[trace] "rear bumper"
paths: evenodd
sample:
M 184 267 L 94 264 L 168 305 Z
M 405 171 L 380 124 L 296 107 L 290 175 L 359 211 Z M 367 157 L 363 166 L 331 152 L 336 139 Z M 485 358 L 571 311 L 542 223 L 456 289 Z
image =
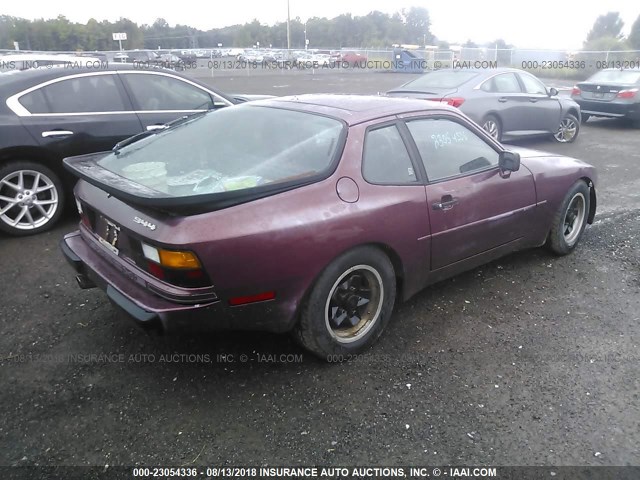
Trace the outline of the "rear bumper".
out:
M 158 296 L 126 275 L 101 255 L 76 231 L 65 236 L 60 244 L 63 255 L 76 272 L 78 282 L 81 288 L 97 287 L 106 292 L 110 302 L 124 312 L 141 327 L 147 329 L 157 329 L 167 332 L 183 331 L 238 330 L 261 330 L 279 332 L 288 331 L 292 325 L 292 315 L 288 313 L 287 305 L 274 300 L 233 307 L 219 300 L 198 304 L 185 304 L 173 302 L 169 299 Z
M 577 102 L 580 106 L 582 115 L 586 114 L 596 116 L 600 116 L 614 118 L 628 118 L 634 120 L 640 120 L 640 103 L 619 103 L 614 101 L 608 102 L 584 100 L 577 100 Z

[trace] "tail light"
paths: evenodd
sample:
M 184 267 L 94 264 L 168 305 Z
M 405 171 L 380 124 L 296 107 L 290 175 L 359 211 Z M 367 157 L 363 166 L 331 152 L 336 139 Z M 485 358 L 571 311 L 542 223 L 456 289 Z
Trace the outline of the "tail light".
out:
M 442 103 L 443 103 L 456 108 L 460 106 L 464 103 L 465 99 L 461 97 L 448 97 L 444 98 L 430 98 L 426 100 Z
M 579 96 L 581 95 L 581 91 L 579 87 L 575 86 L 574 86 L 571 92 L 571 96 Z
M 459 107 L 464 103 L 465 99 L 460 97 L 453 97 L 449 98 L 443 98 L 440 103 L 445 103 L 453 107 Z
M 617 98 L 626 99 L 635 98 L 637 91 L 638 93 L 638 88 L 633 88 L 635 89 L 623 90 L 619 92 L 618 91 Z
M 155 247 L 148 244 L 142 243 L 142 253 L 147 261 L 146 270 L 155 277 L 168 283 L 178 286 L 192 288 L 209 286 L 210 282 L 208 277 L 196 255 L 192 252 L 179 250 L 171 250 Z
M 93 228 L 93 224 L 91 212 L 86 212 L 83 208 L 81 201 L 75 198 L 77 209 L 82 223 L 87 229 L 92 230 Z

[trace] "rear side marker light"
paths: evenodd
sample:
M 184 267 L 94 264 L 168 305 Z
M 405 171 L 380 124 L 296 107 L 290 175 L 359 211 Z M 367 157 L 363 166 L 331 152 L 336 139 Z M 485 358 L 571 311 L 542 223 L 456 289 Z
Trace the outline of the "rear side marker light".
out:
M 236 306 L 275 299 L 275 291 L 269 291 L 258 294 L 248 296 L 232 297 L 229 301 L 230 306 Z
M 571 92 L 571 96 L 580 96 L 581 94 L 581 89 L 576 86 L 574 86 Z

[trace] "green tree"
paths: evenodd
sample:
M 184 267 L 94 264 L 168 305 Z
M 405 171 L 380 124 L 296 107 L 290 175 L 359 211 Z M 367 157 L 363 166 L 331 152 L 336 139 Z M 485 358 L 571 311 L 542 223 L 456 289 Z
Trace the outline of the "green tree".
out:
M 628 39 L 630 45 L 633 49 L 640 50 L 640 14 L 633 24 Z
M 430 30 L 430 17 L 427 9 L 422 7 L 412 7 L 407 11 L 403 11 L 405 18 L 405 23 L 406 27 L 405 34 L 405 39 L 406 43 L 422 45 L 425 44 L 432 44 L 434 37 Z
M 587 35 L 586 42 L 589 42 L 604 37 L 622 38 L 622 33 L 621 33 L 624 23 L 620 17 L 619 12 L 608 12 L 607 14 L 598 16 L 592 28 Z
M 627 41 L 615 37 L 609 36 L 603 36 L 605 37 L 600 37 L 585 43 L 583 50 L 588 51 L 620 51 L 629 49 L 629 45 Z

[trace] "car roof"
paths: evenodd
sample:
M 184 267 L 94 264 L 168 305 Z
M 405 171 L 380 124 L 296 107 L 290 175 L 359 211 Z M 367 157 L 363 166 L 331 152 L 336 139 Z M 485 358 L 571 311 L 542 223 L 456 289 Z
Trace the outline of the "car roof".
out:
M 349 125 L 353 125 L 382 117 L 397 115 L 413 112 L 432 110 L 457 111 L 456 109 L 440 103 L 417 99 L 368 95 L 332 94 L 307 94 L 283 97 L 279 97 L 252 102 L 253 106 L 264 106 L 289 109 L 325 115 L 340 119 Z
M 73 63 L 68 67 L 64 66 L 57 66 L 57 68 L 42 67 L 23 70 L 11 70 L 0 74 L 0 93 L 5 96 L 9 96 L 14 93 L 39 84 L 46 81 L 73 75 L 88 73 L 123 71 L 154 71 L 167 73 L 184 78 L 186 77 L 177 73 L 173 70 L 154 66 L 146 66 L 142 67 L 137 64 L 115 63 L 107 63 L 102 62 L 99 66 L 93 67 L 81 66 Z M 78 62 L 94 62 L 96 59 L 89 57 L 76 57 Z M 190 81 L 202 84 L 198 80 L 189 78 Z M 205 87 L 211 90 L 216 90 L 210 87 Z

